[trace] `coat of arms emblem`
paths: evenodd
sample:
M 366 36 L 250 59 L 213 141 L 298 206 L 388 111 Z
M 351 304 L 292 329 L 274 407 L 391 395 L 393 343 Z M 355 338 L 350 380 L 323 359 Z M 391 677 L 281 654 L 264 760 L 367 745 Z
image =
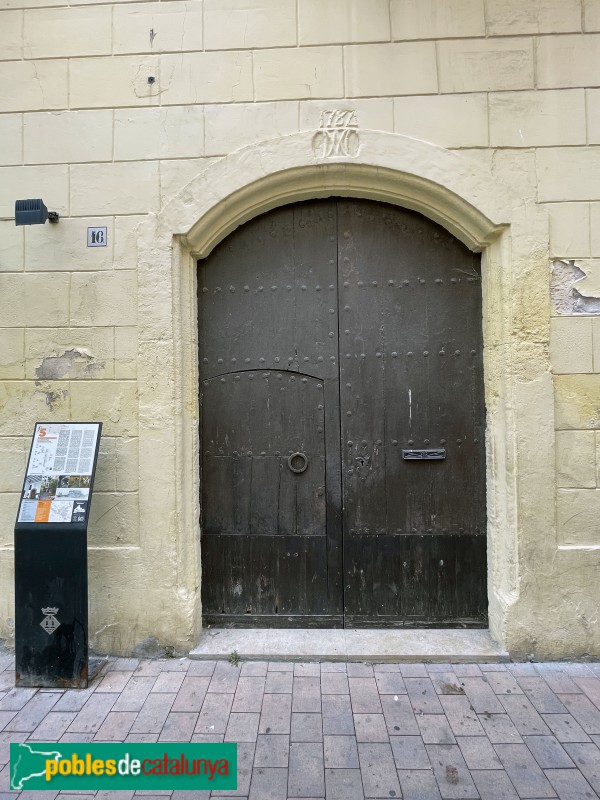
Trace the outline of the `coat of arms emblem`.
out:
M 55 615 L 59 612 L 59 608 L 55 607 L 48 607 L 46 608 L 41 608 L 42 612 L 45 616 L 40 624 L 43 629 L 50 635 L 62 624 L 57 620 Z

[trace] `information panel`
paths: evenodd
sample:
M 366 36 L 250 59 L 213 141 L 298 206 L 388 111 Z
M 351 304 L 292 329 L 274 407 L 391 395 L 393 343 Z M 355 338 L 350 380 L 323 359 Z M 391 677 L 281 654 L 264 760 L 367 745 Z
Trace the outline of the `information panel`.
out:
M 37 423 L 35 429 L 17 520 L 18 523 L 86 523 L 88 515 L 93 476 L 99 443 L 101 423 Z

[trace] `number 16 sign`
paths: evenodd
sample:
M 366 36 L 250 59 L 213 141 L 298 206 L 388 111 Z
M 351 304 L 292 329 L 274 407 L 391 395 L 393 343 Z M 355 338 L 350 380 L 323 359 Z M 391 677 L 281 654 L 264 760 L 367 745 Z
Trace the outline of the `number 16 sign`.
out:
M 103 247 L 107 246 L 107 227 L 87 227 L 87 247 Z

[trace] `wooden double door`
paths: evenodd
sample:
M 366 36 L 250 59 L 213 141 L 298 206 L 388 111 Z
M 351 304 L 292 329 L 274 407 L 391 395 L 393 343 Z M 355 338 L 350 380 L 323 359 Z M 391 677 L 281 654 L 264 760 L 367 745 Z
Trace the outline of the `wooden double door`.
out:
M 480 259 L 440 226 L 411 211 L 369 201 L 333 198 L 283 206 L 238 228 L 198 265 L 199 348 L 200 352 L 202 609 L 204 624 L 259 627 L 484 626 L 487 620 L 485 462 Z

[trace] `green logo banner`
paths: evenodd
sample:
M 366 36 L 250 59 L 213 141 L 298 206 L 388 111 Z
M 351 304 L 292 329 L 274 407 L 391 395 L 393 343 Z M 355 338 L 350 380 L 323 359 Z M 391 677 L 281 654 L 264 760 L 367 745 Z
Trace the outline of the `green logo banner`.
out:
M 237 790 L 237 744 L 233 743 L 64 743 L 59 744 L 28 742 L 10 744 L 10 789 L 14 791 L 35 790 L 70 790 L 74 791 L 117 790 Z

